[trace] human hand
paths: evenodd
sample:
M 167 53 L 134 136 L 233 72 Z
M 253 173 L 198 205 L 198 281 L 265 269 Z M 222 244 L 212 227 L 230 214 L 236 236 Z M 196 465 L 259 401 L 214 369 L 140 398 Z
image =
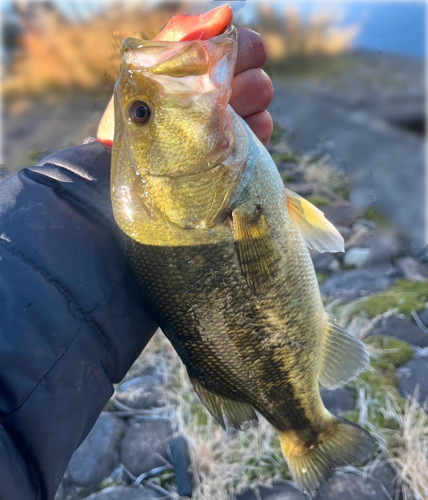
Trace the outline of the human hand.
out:
M 266 54 L 259 34 L 247 28 L 238 28 L 238 51 L 234 77 L 232 81 L 232 92 L 230 100 L 230 104 L 239 115 L 245 120 L 256 135 L 265 145 L 269 142 L 273 128 L 272 119 L 267 109 L 273 97 L 273 86 L 269 76 L 260 68 L 266 63 Z M 206 39 L 220 34 L 231 21 L 233 13 L 229 6 L 222 6 L 199 16 L 174 16 L 156 38 L 160 40 L 172 40 L 177 39 L 186 40 L 199 38 Z M 107 145 L 111 146 L 113 142 L 114 130 L 114 106 L 112 97 L 100 121 L 97 133 L 97 139 Z

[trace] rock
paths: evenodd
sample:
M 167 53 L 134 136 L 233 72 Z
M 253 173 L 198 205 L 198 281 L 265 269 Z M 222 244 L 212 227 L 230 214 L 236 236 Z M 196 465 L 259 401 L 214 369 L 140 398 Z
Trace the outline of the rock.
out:
M 369 335 L 384 335 L 396 338 L 419 347 L 428 347 L 428 335 L 423 332 L 416 324 L 404 316 L 400 315 L 394 315 L 383 319 L 376 323 Z
M 63 482 L 61 482 L 55 495 L 54 500 L 66 500 L 67 496 L 65 490 L 65 488 Z
M 171 454 L 171 460 L 175 473 L 178 493 L 180 496 L 191 497 L 192 495 L 193 485 L 191 472 L 191 463 L 186 440 L 181 436 L 173 439 L 169 443 Z
M 409 362 L 398 369 L 397 373 L 400 378 L 400 382 L 398 388 L 403 397 L 412 396 L 415 394 L 415 390 L 417 390 L 417 399 L 420 404 L 424 404 L 428 397 L 428 358 L 420 357 L 416 357 Z
M 336 226 L 336 228 L 340 233 L 346 242 L 349 239 L 352 233 L 352 231 L 349 227 L 340 225 Z
M 421 282 L 428 280 L 428 267 L 422 264 L 415 259 L 409 257 L 405 257 L 400 259 L 395 263 L 399 271 L 405 278 L 412 281 Z
M 422 248 L 418 247 L 416 247 L 413 245 L 409 245 L 409 250 L 412 256 L 413 256 L 420 262 L 424 264 L 428 264 L 428 245 Z
M 131 408 L 138 409 L 149 409 L 155 407 L 163 406 L 163 397 L 160 388 L 163 382 L 157 374 L 139 376 L 124 383 L 123 383 L 116 389 L 114 397 L 119 402 Z
M 348 389 L 344 388 L 334 389 L 336 390 L 321 389 L 321 396 L 325 406 L 332 413 L 336 415 L 341 415 L 354 409 L 355 407 L 355 400 L 352 394 Z
M 428 307 L 422 310 L 423 311 L 418 312 L 419 319 L 421 320 L 424 325 L 428 327 Z
M 384 461 L 376 460 L 371 466 L 367 473 L 375 479 L 381 482 L 390 495 L 393 500 L 402 500 L 402 493 L 399 484 L 397 484 L 398 474 L 395 470 L 390 463 Z
M 334 204 L 322 207 L 322 211 L 327 219 L 334 225 L 346 226 L 350 227 L 351 225 L 355 223 L 359 216 L 355 209 L 351 207 L 349 203 L 340 202 Z
M 321 486 L 314 500 L 392 500 L 380 482 L 365 475 L 354 473 L 345 473 L 335 473 L 329 481 Z
M 317 191 L 318 185 L 314 183 L 309 183 L 305 182 L 301 183 L 294 183 L 290 184 L 285 182 L 284 184 L 287 189 L 289 189 L 294 192 L 305 198 L 306 198 L 312 195 Z M 324 206 L 323 209 L 325 208 Z
M 331 278 L 322 284 L 320 288 L 322 293 L 328 297 L 333 298 L 339 298 L 345 301 L 350 301 L 365 296 L 385 290 L 393 283 L 394 279 L 387 276 L 376 277 L 372 275 L 366 270 L 351 270 L 338 275 Z
M 136 420 L 131 423 L 122 442 L 120 457 L 123 464 L 135 477 L 154 468 L 164 465 L 168 462 L 168 446 L 172 433 L 169 422 L 162 420 L 140 421 Z
M 312 255 L 312 258 L 315 270 L 329 274 L 336 272 L 340 270 L 340 264 L 338 260 L 330 253 L 319 253 L 317 252 Z
M 353 247 L 346 251 L 344 258 L 344 265 L 349 267 L 364 268 L 367 266 L 370 250 L 370 248 Z
M 298 490 L 291 482 L 285 481 L 276 481 L 271 488 L 262 486 L 258 487 L 258 495 L 251 488 L 236 496 L 236 500 L 306 500 L 307 497 Z
M 128 487 L 120 486 L 118 487 L 113 487 L 107 488 L 88 497 L 84 500 L 155 500 L 165 497 L 151 488 L 146 488 Z
M 372 221 L 365 219 L 359 219 L 352 227 L 352 233 L 347 242 L 347 249 L 356 246 L 362 248 L 370 248 L 372 243 L 374 233 L 375 225 Z
M 291 89 L 289 85 L 275 84 L 275 96 L 270 108 L 274 120 L 285 130 L 294 135 L 302 150 L 324 139 L 334 137 L 334 156 L 345 161 L 349 182 L 351 201 L 362 210 L 367 208 L 372 198 L 376 199 L 376 207 L 380 213 L 386 214 L 393 225 L 401 230 L 418 245 L 421 241 L 424 211 L 419 208 L 424 206 L 425 195 L 424 180 L 425 158 L 425 144 L 424 137 L 402 131 L 396 127 L 387 126 L 367 114 L 354 110 L 353 112 L 338 104 L 334 106 L 330 100 L 305 93 L 302 89 Z
M 110 413 L 103 412 L 98 419 L 95 425 L 86 438 L 75 452 L 72 457 L 68 467 L 69 478 L 76 484 L 82 486 L 92 486 L 98 484 L 108 477 L 118 464 L 118 454 L 116 450 L 125 429 L 125 425 L 123 421 L 115 417 Z

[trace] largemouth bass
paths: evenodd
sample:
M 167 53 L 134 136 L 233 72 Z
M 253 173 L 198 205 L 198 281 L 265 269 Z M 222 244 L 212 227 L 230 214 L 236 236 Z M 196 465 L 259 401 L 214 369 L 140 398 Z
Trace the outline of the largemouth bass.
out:
M 232 26 L 228 32 L 206 41 L 168 42 L 125 39 L 122 48 L 122 63 L 115 89 L 115 133 L 112 156 L 112 197 L 115 219 L 129 239 L 130 262 L 138 277 L 148 308 L 182 359 L 197 394 L 219 423 L 240 429 L 257 419 L 256 410 L 278 430 L 281 445 L 295 483 L 303 491 L 312 492 L 331 475 L 335 467 L 361 461 L 370 455 L 374 446 L 370 435 L 358 426 L 332 416 L 324 406 L 320 396 L 319 383 L 328 388 L 340 387 L 366 368 L 369 359 L 364 345 L 341 329 L 325 313 L 308 247 L 321 251 L 343 251 L 343 239 L 318 209 L 297 195 L 285 189 L 273 160 L 246 124 L 228 105 L 236 54 L 236 30 Z

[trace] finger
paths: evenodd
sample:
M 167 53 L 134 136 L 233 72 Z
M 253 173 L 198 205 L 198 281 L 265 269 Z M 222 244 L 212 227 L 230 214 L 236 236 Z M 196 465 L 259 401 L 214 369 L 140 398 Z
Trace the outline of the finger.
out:
M 262 69 L 251 69 L 241 73 L 233 78 L 232 83 L 232 92 L 230 104 L 241 117 L 245 117 L 258 112 L 264 111 L 269 105 L 272 100 L 274 92 L 272 83 L 268 75 Z
M 246 117 L 245 120 L 249 126 L 262 143 L 266 146 L 269 141 L 273 131 L 273 122 L 271 116 L 267 110 L 260 112 Z
M 247 28 L 238 28 L 238 43 L 237 60 L 235 68 L 235 75 L 236 75 L 246 70 L 254 68 L 261 68 L 266 62 L 267 58 L 264 47 L 259 34 Z

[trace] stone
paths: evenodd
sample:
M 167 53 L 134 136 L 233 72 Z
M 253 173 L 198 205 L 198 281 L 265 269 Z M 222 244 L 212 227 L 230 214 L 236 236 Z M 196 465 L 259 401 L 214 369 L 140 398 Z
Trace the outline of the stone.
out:
M 155 374 L 147 374 L 127 381 L 117 387 L 114 396 L 117 401 L 133 409 L 148 409 L 163 406 L 163 395 L 160 389 L 162 382 L 161 378 Z
M 359 215 L 357 211 L 348 203 L 342 202 L 333 204 L 322 207 L 322 211 L 327 219 L 334 225 L 346 226 L 350 227 L 355 223 Z
M 329 279 L 322 284 L 320 288 L 322 293 L 329 298 L 337 298 L 346 301 L 350 301 L 375 293 L 383 291 L 393 284 L 394 278 L 385 275 L 379 277 L 371 275 L 367 270 L 360 270 L 358 269 L 344 272 Z
M 193 488 L 193 480 L 191 472 L 191 462 L 186 440 L 182 436 L 178 436 L 170 441 L 169 445 L 171 454 L 171 460 L 175 473 L 178 495 L 186 497 L 191 497 Z
M 424 264 L 428 264 L 428 245 L 427 245 L 422 248 L 418 247 L 414 247 L 416 246 L 410 244 L 409 246 L 409 250 L 412 256 L 413 256 L 420 262 Z
M 409 257 L 405 257 L 400 259 L 396 262 L 396 266 L 403 276 L 403 277 L 412 281 L 418 282 L 422 282 L 428 280 L 428 267 L 422 264 L 415 259 Z
M 337 229 L 344 239 L 346 241 L 349 239 L 352 233 L 352 231 L 349 227 L 340 225 L 339 225 L 335 227 Z
M 353 247 L 346 251 L 344 258 L 344 266 L 350 267 L 363 268 L 367 266 L 370 250 L 370 248 Z
M 368 474 L 375 479 L 381 482 L 390 495 L 393 500 L 402 500 L 402 492 L 400 487 L 398 483 L 398 474 L 389 462 L 384 461 L 380 460 L 376 460 L 370 467 L 367 471 Z
M 107 488 L 88 497 L 84 500 L 154 500 L 164 498 L 164 496 L 159 493 L 151 488 L 129 487 L 120 486 L 118 487 L 113 487 Z
M 428 307 L 417 313 L 419 317 L 419 318 L 424 325 L 428 327 Z
M 64 482 L 61 482 L 55 495 L 54 500 L 66 500 L 67 496 L 65 491 L 65 487 L 63 483 Z
M 123 439 L 120 453 L 121 461 L 126 468 L 136 477 L 143 473 L 164 465 L 168 462 L 168 446 L 172 433 L 169 422 L 164 420 L 156 420 L 142 421 L 134 420 L 130 425 Z
M 337 272 L 340 270 L 340 264 L 338 260 L 330 253 L 320 253 L 313 251 L 312 258 L 315 270 L 329 274 Z
M 253 489 L 249 489 L 238 495 L 235 500 L 302 500 L 306 500 L 306 496 L 300 492 L 294 484 L 288 481 L 277 481 L 270 487 L 259 486 L 256 494 Z
M 125 429 L 125 424 L 121 419 L 117 418 L 111 413 L 103 412 L 86 438 L 74 453 L 70 461 L 68 468 L 69 478 L 76 484 L 82 486 L 93 486 L 98 484 L 111 474 L 118 464 L 118 456 L 117 449 L 121 438 Z
M 314 183 L 309 183 L 305 182 L 297 184 L 293 182 L 294 183 L 285 183 L 285 187 L 290 190 L 305 198 L 306 198 L 312 195 L 317 191 L 318 185 Z M 324 206 L 323 209 L 325 208 Z
M 355 407 L 355 400 L 353 395 L 348 389 L 344 388 L 339 388 L 334 390 L 322 389 L 321 392 L 321 396 L 325 406 L 332 413 L 336 415 L 341 415 L 354 409 Z
M 366 475 L 351 472 L 347 473 L 342 472 L 338 473 L 336 472 L 329 481 L 323 484 L 318 491 L 315 500 L 392 500 L 381 483 L 375 479 L 373 479 Z
M 396 338 L 404 341 L 410 344 L 421 347 L 428 347 L 428 335 L 421 330 L 416 324 L 404 316 L 400 315 L 394 315 L 383 319 L 376 323 L 369 335 L 384 335 Z
M 372 118 L 369 114 L 355 110 L 350 110 L 340 105 L 333 105 L 330 100 L 306 93 L 300 88 L 292 89 L 289 85 L 275 84 L 275 96 L 270 106 L 270 110 L 274 121 L 285 130 L 295 135 L 295 142 L 301 145 L 300 151 L 322 141 L 334 139 L 334 156 L 346 162 L 346 169 L 349 180 L 350 198 L 355 206 L 362 210 L 367 209 L 370 199 L 376 199 L 376 207 L 380 213 L 388 214 L 388 218 L 395 227 L 399 227 L 417 245 L 421 242 L 424 212 L 420 207 L 424 206 L 425 194 L 424 180 L 425 162 L 425 142 L 423 137 L 401 131 L 398 127 L 389 127 Z
M 422 406 L 428 398 L 428 358 L 422 357 L 416 357 L 398 369 L 397 373 L 400 378 L 400 382 L 398 388 L 403 397 L 414 396 L 417 390 L 417 400 Z

